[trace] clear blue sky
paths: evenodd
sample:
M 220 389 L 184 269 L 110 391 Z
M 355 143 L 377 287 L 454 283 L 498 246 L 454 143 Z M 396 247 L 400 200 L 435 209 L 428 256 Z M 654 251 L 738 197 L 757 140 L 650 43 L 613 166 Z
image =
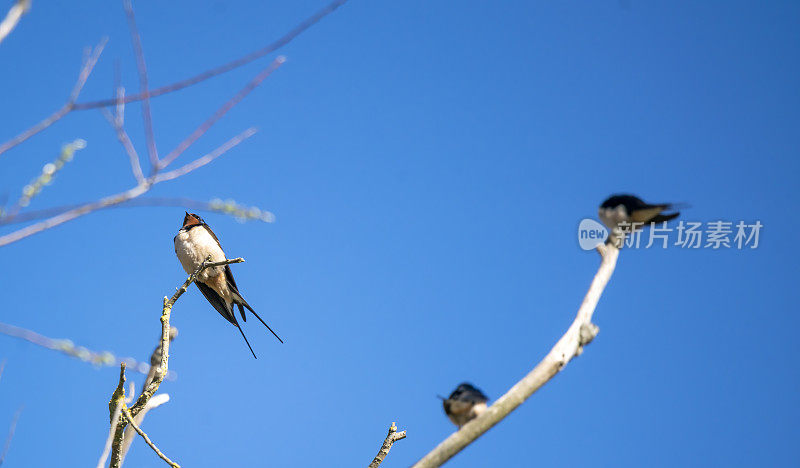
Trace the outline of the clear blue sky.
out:
M 596 254 L 579 249 L 575 228 L 611 192 L 630 191 L 653 201 L 686 201 L 685 220 L 761 221 L 764 226 L 758 250 L 626 250 L 595 314 L 601 333 L 582 356 L 507 419 L 451 461 L 450 466 L 796 466 L 800 377 L 798 366 L 797 248 L 800 99 L 800 6 L 795 2 L 502 2 L 375 2 L 353 0 L 285 48 L 288 62 L 181 159 L 184 163 L 253 124 L 261 133 L 211 165 L 153 190 L 153 196 L 226 197 L 274 211 L 277 222 L 240 224 L 223 215 L 205 214 L 229 255 L 247 258 L 233 269 L 244 296 L 287 342 L 282 346 L 254 320 L 244 327 L 260 359 L 253 360 L 238 333 L 217 314 L 194 287 L 179 300 L 172 321 L 180 330 L 169 362 L 180 378 L 161 387 L 173 400 L 148 416 L 143 427 L 164 451 L 185 466 L 366 466 L 394 420 L 409 434 L 393 448 L 385 467 L 407 467 L 454 430 L 436 398 L 468 379 L 495 399 L 532 368 L 570 324 L 599 262 Z M 2 321 L 126 356 L 147 359 L 159 334 L 160 301 L 185 279 L 171 244 L 183 216 L 181 208 L 130 208 L 98 213 L 3 248 Z M 108 34 L 110 42 L 85 90 L 84 99 L 108 97 L 117 59 L 130 92 L 138 86 L 121 4 L 88 0 L 76 3 L 38 2 L 0 49 L 3 118 L 0 139 L 4 141 L 59 107 L 72 87 L 83 49 Z M 100 368 L 0 335 L 0 358 L 8 358 L 0 386 L 0 439 L 18 406 L 25 404 L 7 466 L 94 466 L 108 431 L 108 399 L 117 381 L 117 368 Z M 262 46 L 323 5 L 323 1 L 136 2 L 152 85 L 164 85 Z M 83 137 L 89 144 L 30 208 L 89 200 L 133 185 L 127 159 L 99 111 L 76 113 L 0 158 L 0 190 L 13 199 L 64 142 Z M 183 92 L 152 101 L 158 142 L 165 153 L 268 62 L 261 61 Z M 127 461 L 131 467 L 161 464 L 139 441 Z M 138 111 L 129 107 L 129 131 L 143 154 L 143 136 Z

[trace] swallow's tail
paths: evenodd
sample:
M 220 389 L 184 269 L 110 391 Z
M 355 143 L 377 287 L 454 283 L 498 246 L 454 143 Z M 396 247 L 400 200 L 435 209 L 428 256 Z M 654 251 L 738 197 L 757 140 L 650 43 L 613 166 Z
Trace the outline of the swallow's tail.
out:
M 254 352 L 251 346 L 242 329 L 239 325 L 238 323 L 234 323 L 234 324 L 240 332 L 246 343 L 252 354 L 255 359 L 257 359 L 257 357 Z
M 265 322 L 253 309 L 244 299 L 237 291 L 232 289 L 232 293 L 233 299 L 236 304 L 239 308 L 241 314 L 244 320 L 245 314 L 241 306 L 243 306 L 248 309 L 282 344 L 283 341 Z

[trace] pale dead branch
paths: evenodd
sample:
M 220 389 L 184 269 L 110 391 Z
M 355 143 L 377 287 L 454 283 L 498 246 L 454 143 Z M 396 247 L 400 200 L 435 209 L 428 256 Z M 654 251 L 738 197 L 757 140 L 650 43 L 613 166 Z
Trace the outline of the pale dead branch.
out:
M 585 345 L 592 341 L 598 331 L 598 327 L 592 323 L 591 319 L 602 293 L 616 266 L 619 250 L 611 244 L 606 245 L 600 244 L 597 249 L 601 256 L 600 266 L 571 326 L 544 358 L 535 368 L 477 418 L 464 425 L 416 463 L 412 468 L 430 468 L 440 466 L 503 419 L 557 374 L 576 356 L 580 355 Z

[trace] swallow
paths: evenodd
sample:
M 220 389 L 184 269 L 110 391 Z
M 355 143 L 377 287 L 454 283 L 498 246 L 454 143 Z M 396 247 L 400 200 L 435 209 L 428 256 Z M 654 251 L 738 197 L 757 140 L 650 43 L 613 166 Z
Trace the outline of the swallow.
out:
M 439 396 L 442 401 L 444 410 L 449 419 L 460 428 L 465 424 L 483 413 L 487 408 L 487 404 L 488 399 L 483 392 L 468 382 L 462 383 L 446 398 Z
M 617 194 L 610 197 L 601 204 L 598 211 L 598 215 L 601 221 L 612 230 L 616 228 L 621 224 L 626 223 L 624 231 L 630 231 L 631 224 L 635 223 L 640 226 L 645 226 L 651 223 L 659 223 L 668 221 L 674 219 L 679 216 L 680 212 L 664 213 L 665 211 L 674 209 L 675 205 L 671 203 L 650 204 L 633 195 L 627 194 Z
M 244 299 L 238 289 L 229 265 L 204 269 L 199 275 L 194 282 L 205 297 L 218 312 L 229 322 L 238 328 L 253 356 L 257 358 L 237 320 L 233 307 L 238 307 L 242 319 L 246 322 L 245 308 L 250 311 L 282 344 L 282 339 L 272 330 Z M 225 254 L 217 237 L 203 219 L 197 215 L 186 212 L 182 225 L 174 239 L 175 251 L 180 262 L 187 274 L 191 274 L 210 256 L 212 262 L 219 262 L 227 259 Z

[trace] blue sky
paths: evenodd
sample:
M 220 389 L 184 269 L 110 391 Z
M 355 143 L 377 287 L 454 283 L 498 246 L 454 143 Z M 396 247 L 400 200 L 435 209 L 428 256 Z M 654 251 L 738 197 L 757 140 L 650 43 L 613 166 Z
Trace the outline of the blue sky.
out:
M 612 192 L 633 192 L 649 200 L 687 202 L 684 220 L 763 222 L 758 249 L 625 249 L 594 317 L 601 331 L 587 351 L 518 410 L 450 462 L 449 466 L 796 466 L 800 377 L 797 364 L 797 220 L 790 212 L 798 203 L 800 96 L 800 5 L 794 2 L 421 2 L 352 1 L 280 51 L 289 61 L 179 160 L 185 163 L 252 125 L 261 132 L 209 166 L 155 188 L 151 195 L 233 199 L 275 212 L 276 223 L 241 223 L 220 214 L 204 214 L 229 255 L 247 259 L 233 270 L 247 300 L 287 342 L 282 345 L 255 321 L 244 326 L 259 359 L 253 360 L 238 333 L 219 316 L 194 287 L 179 300 L 172 317 L 181 334 L 173 345 L 170 364 L 180 377 L 161 386 L 173 399 L 148 416 L 143 427 L 166 453 L 185 466 L 364 466 L 373 458 L 392 420 L 409 435 L 392 449 L 385 467 L 409 466 L 454 430 L 436 398 L 468 379 L 495 399 L 529 371 L 567 329 L 598 265 L 597 255 L 578 248 L 576 228 Z M 159 332 L 160 303 L 185 277 L 171 246 L 184 212 L 182 208 L 120 208 L 94 214 L 4 248 L 2 321 L 120 355 L 147 359 Z M 121 4 L 88 0 L 75 4 L 38 2 L 0 49 L 3 121 L 0 140 L 8 139 L 62 105 L 78 72 L 83 48 L 108 35 L 110 42 L 82 97 L 100 99 L 111 94 L 116 60 L 128 91 L 137 89 L 136 72 Z M 117 368 L 100 368 L 0 335 L 0 358 L 8 359 L 0 384 L 0 438 L 19 405 L 25 405 L 6 464 L 10 466 L 94 466 L 108 431 L 108 398 L 116 384 Z M 135 3 L 152 85 L 167 84 L 261 47 L 323 5 L 320 1 Z M 82 137 L 89 143 L 32 204 L 32 209 L 93 199 L 134 185 L 127 160 L 99 111 L 77 112 L 0 158 L 0 190 L 13 199 L 67 141 Z M 152 101 L 157 142 L 164 154 L 261 69 L 268 58 L 174 95 Z M 125 466 L 157 466 L 161 461 L 138 441 Z M 127 127 L 141 154 L 145 149 L 138 107 L 128 106 Z

